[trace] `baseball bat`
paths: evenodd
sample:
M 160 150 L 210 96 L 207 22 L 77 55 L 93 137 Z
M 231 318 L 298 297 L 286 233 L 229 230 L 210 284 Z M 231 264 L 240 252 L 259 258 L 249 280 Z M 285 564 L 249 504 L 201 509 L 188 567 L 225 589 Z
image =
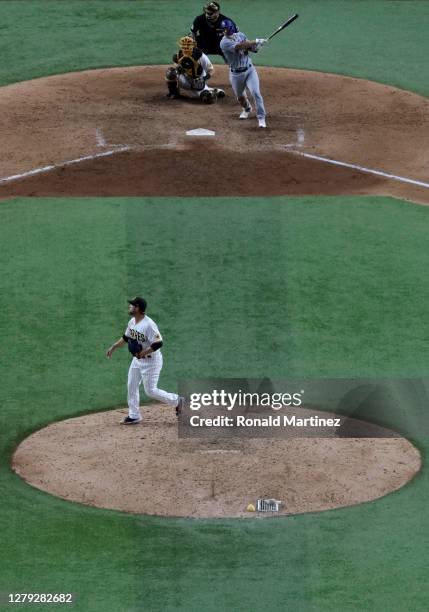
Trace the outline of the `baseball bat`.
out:
M 299 16 L 298 14 L 294 14 L 285 22 L 274 31 L 267 39 L 267 41 L 271 40 L 272 38 L 284 29 L 289 26 L 292 22 L 296 20 Z

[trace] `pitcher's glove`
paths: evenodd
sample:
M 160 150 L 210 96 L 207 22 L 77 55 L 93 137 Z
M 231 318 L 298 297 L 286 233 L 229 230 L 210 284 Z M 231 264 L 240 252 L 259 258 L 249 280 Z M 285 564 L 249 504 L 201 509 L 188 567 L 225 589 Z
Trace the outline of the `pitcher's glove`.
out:
M 128 345 L 128 349 L 131 354 L 136 357 L 139 358 L 138 356 L 143 349 L 142 345 L 135 339 L 128 338 L 127 341 Z

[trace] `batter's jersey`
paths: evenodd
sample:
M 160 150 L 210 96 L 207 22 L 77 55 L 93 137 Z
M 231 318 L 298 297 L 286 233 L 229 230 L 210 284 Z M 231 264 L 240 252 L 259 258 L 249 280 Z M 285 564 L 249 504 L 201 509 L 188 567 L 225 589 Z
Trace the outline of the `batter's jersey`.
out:
M 242 32 L 234 33 L 231 37 L 224 36 L 221 41 L 220 46 L 226 60 L 230 67 L 234 70 L 247 68 L 252 65 L 247 50 L 235 51 L 235 46 L 240 43 L 247 40 L 247 38 Z
M 216 22 L 212 23 L 207 20 L 205 15 L 203 14 L 196 17 L 191 27 L 191 31 L 195 38 L 198 47 L 205 53 L 222 55 L 222 52 L 220 48 L 220 42 L 223 35 L 223 31 L 220 26 L 222 20 L 227 19 L 224 15 L 220 14 Z
M 138 323 L 136 324 L 134 317 L 129 320 L 125 333 L 125 336 L 129 338 L 136 339 L 142 346 L 142 350 L 146 350 L 148 348 L 155 342 L 162 342 L 162 338 L 156 323 L 149 317 L 146 314 L 143 319 Z

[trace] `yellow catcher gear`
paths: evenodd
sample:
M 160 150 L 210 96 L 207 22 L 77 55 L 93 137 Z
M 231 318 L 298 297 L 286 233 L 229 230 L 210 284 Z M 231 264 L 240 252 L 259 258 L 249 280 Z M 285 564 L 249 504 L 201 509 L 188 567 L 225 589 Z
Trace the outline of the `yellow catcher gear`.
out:
M 173 60 L 175 63 L 179 73 L 186 75 L 191 80 L 199 79 L 201 77 L 203 70 L 199 62 L 202 55 L 202 50 L 198 49 L 193 38 L 189 36 L 183 36 L 178 41 L 179 49 L 178 53 L 173 56 Z
M 191 56 L 193 50 L 196 46 L 196 44 L 194 40 L 191 36 L 183 36 L 178 40 L 178 44 L 180 49 L 185 56 Z

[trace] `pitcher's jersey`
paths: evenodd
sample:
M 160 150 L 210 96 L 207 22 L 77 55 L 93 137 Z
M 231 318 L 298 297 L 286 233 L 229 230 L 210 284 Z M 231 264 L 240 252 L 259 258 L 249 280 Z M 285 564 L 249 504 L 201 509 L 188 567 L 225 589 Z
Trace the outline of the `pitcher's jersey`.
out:
M 156 324 L 151 318 L 146 315 L 137 325 L 134 317 L 129 320 L 125 333 L 125 336 L 135 339 L 142 345 L 142 349 L 144 350 L 150 347 L 153 343 L 162 341 L 162 337 Z
M 247 37 L 242 32 L 234 33 L 231 37 L 224 36 L 221 41 L 220 46 L 227 62 L 232 69 L 236 70 L 242 68 L 246 68 L 252 65 L 247 51 L 243 50 L 235 51 L 235 46 L 239 43 L 247 40 Z

